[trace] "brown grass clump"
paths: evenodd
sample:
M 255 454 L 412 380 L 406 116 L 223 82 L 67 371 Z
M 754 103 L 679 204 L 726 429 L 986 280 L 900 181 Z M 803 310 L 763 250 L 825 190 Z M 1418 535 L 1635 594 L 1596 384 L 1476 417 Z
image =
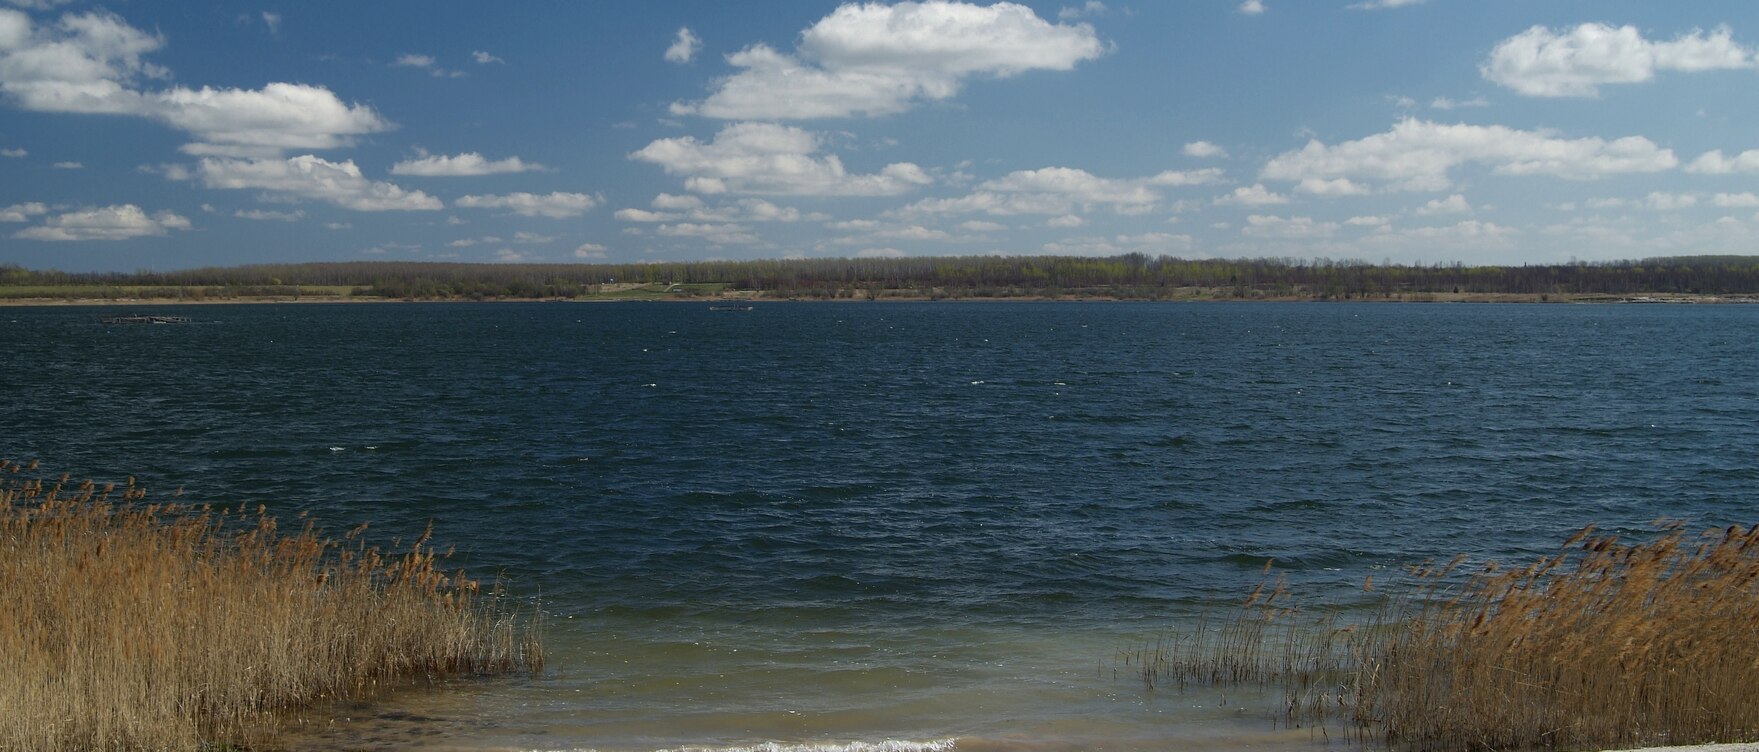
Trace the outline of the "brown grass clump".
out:
M 1662 523 L 1654 539 L 1628 545 L 1585 529 L 1565 543 L 1560 553 L 1522 568 L 1503 571 L 1493 563 L 1458 587 L 1453 572 L 1462 562 L 1414 568 L 1404 595 L 1390 597 L 1377 615 L 1340 628 L 1337 616 L 1303 619 L 1279 587 L 1268 603 L 1256 595 L 1237 619 L 1220 630 L 1221 638 L 1187 640 L 1186 649 L 1135 653 L 1150 684 L 1178 677 L 1216 683 L 1251 681 L 1283 688 L 1292 722 L 1342 716 L 1358 734 L 1393 748 L 1439 752 L 1478 750 L 1585 750 L 1759 740 L 1759 528 L 1727 527 L 1690 537 L 1679 523 Z
M 253 745 L 271 739 L 279 714 L 427 677 L 542 668 L 535 622 L 522 624 L 474 581 L 442 572 L 425 534 L 402 554 L 391 557 L 361 543 L 346 545 L 323 537 L 309 521 L 298 532 L 282 532 L 260 505 L 254 513 L 180 504 L 150 504 L 131 478 L 123 487 L 19 479 L 20 466 L 0 459 L 0 671 L 0 750 L 193 750 L 208 744 Z

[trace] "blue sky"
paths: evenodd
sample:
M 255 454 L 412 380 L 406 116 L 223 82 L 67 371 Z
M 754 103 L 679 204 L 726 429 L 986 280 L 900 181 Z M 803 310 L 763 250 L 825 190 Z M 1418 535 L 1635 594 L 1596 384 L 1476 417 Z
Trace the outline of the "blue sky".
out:
M 0 0 L 0 262 L 85 272 L 327 260 L 622 262 L 805 257 L 1147 253 L 1191 257 L 1276 257 L 1516 264 L 1755 252 L 1759 223 L 1759 3 L 1547 0 L 1213 0 L 1039 3 L 510 3 L 351 2 L 241 3 Z

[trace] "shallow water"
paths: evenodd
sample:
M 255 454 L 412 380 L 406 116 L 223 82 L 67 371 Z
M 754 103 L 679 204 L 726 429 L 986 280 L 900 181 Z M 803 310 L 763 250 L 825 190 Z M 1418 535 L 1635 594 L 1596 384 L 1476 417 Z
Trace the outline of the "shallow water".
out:
M 1432 557 L 1521 558 L 1549 551 L 1583 523 L 1633 531 L 1664 515 L 1707 525 L 1753 522 L 1759 441 L 1759 308 L 1740 306 L 1225 304 L 765 304 L 749 312 L 710 312 L 706 303 L 187 307 L 191 326 L 102 327 L 95 308 L 0 309 L 0 377 L 10 404 L 0 415 L 0 455 L 44 458 L 48 472 L 113 479 L 132 473 L 162 492 L 181 486 L 196 500 L 264 502 L 281 514 L 309 510 L 338 530 L 369 520 L 383 536 L 414 536 L 429 520 L 476 573 L 503 572 L 520 595 L 540 593 L 551 618 L 552 671 L 542 677 L 401 694 L 323 739 L 391 748 L 644 749 L 959 739 L 958 748 L 1120 749 L 1310 747 L 1325 738 L 1273 726 L 1266 699 L 1197 691 L 1148 693 L 1116 660 L 1199 611 L 1235 604 L 1259 579 L 1267 557 L 1310 603 L 1357 604 L 1363 578 Z

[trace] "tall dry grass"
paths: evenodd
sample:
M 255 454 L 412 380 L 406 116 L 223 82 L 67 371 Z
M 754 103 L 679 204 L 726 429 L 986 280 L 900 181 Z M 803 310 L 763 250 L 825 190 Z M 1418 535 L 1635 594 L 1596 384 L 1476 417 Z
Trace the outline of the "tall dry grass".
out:
M 1444 752 L 1475 750 L 1583 750 L 1759 740 L 1759 530 L 1732 526 L 1690 536 L 1679 523 L 1663 523 L 1649 540 L 1628 544 L 1584 528 L 1555 555 L 1513 570 L 1490 565 L 1462 582 L 1454 573 L 1463 560 L 1417 568 L 1376 615 L 1344 626 L 1337 616 L 1304 616 L 1280 587 L 1268 599 L 1254 598 L 1240 616 L 1210 636 L 1183 637 L 1177 650 L 1141 651 L 1133 656 L 1152 683 L 1178 679 L 1217 682 L 1253 681 L 1282 688 L 1292 720 L 1345 719 L 1361 735 L 1391 748 Z
M 0 750 L 193 750 L 209 744 L 258 745 L 272 739 L 280 714 L 331 700 L 359 697 L 418 678 L 542 668 L 538 620 L 515 616 L 499 596 L 460 574 L 446 574 L 426 535 L 395 556 L 364 544 L 327 539 L 309 522 L 289 533 L 263 512 L 150 502 L 132 478 L 121 487 L 24 478 L 21 465 L 0 460 L 0 673 Z

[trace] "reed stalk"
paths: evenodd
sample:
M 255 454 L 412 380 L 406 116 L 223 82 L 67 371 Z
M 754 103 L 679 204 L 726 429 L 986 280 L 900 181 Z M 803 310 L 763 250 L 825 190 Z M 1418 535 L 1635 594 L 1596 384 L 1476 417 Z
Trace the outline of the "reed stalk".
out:
M 21 472 L 37 468 L 0 460 L 0 665 L 8 675 L 0 684 L 0 750 L 193 750 L 216 744 L 246 748 L 272 741 L 279 719 L 293 711 L 340 699 L 358 698 L 417 679 L 542 668 L 541 619 L 514 615 L 497 586 L 486 589 L 460 572 L 447 573 L 426 534 L 396 555 L 366 544 L 359 528 L 341 541 L 325 537 L 311 520 L 288 532 L 266 510 L 148 502 L 147 491 L 131 478 L 123 485 L 26 478 Z
M 1663 521 L 1647 540 L 1628 544 L 1585 527 L 1556 554 L 1515 569 L 1488 564 L 1468 578 L 1455 575 L 1463 556 L 1445 565 L 1417 566 L 1374 615 L 1343 626 L 1336 615 L 1303 617 L 1279 585 L 1268 599 L 1255 592 L 1235 619 L 1214 635 L 1203 627 L 1174 647 L 1133 653 L 1148 683 L 1253 681 L 1282 688 L 1291 721 L 1345 720 L 1355 733 L 1389 748 L 1429 752 L 1481 750 L 1587 750 L 1759 740 L 1759 531 L 1735 525 L 1689 536 L 1682 524 Z

